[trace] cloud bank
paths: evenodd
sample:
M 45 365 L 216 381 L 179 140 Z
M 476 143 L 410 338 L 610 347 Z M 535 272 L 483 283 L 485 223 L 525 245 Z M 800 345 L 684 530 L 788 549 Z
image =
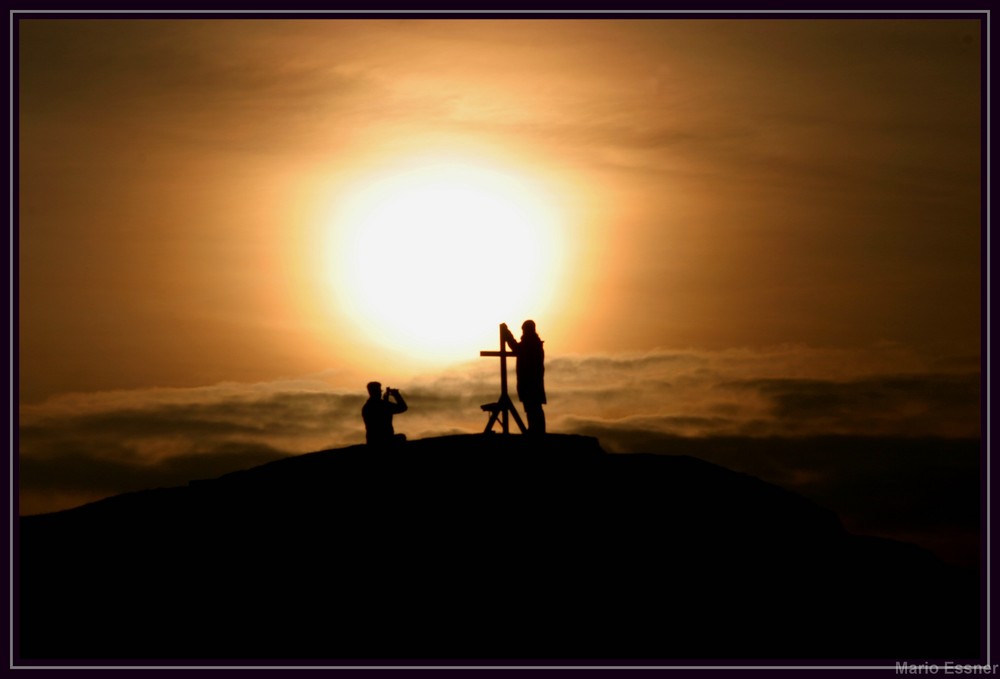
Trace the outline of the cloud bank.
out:
M 661 351 L 635 355 L 556 357 L 547 361 L 548 416 L 552 432 L 600 432 L 605 446 L 618 451 L 636 450 L 661 437 L 798 437 L 824 435 L 860 436 L 978 438 L 980 385 L 975 357 L 957 358 L 946 365 L 926 364 L 900 347 L 888 345 L 860 353 L 789 346 L 767 350 Z M 351 392 L 331 388 L 321 376 L 253 384 L 227 383 L 191 389 L 152 389 L 64 395 L 19 408 L 21 512 L 45 511 L 58 505 L 45 500 L 59 494 L 95 497 L 215 475 L 289 455 L 361 443 L 365 438 L 359 412 L 365 398 L 363 385 Z M 396 418 L 397 429 L 413 438 L 481 430 L 487 420 L 478 405 L 496 400 L 499 387 L 494 361 L 479 361 L 400 384 L 411 411 Z

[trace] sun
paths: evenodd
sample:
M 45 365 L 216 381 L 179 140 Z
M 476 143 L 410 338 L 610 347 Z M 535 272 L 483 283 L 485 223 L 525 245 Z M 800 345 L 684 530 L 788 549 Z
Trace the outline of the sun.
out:
M 340 309 L 360 331 L 373 342 L 418 359 L 434 361 L 467 359 L 497 342 L 497 326 L 501 321 L 519 325 L 526 317 L 545 317 L 559 291 L 564 258 L 563 227 L 552 196 L 526 173 L 479 162 L 446 158 L 421 158 L 370 174 L 342 195 L 331 218 L 330 283 Z

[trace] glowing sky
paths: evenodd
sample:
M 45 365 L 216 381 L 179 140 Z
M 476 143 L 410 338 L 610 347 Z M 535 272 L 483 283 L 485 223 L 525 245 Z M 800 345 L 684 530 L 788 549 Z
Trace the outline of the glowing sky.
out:
M 562 297 L 539 322 L 544 338 L 563 353 L 681 347 L 753 346 L 792 342 L 841 346 L 893 341 L 915 346 L 979 350 L 979 30 L 976 21 L 721 20 L 557 21 L 39 21 L 19 24 L 21 395 L 30 400 L 69 390 L 149 386 L 194 386 L 225 379 L 267 379 L 335 368 L 346 361 L 361 371 L 422 360 L 421 351 L 375 352 L 338 306 L 322 249 L 329 240 L 331 206 L 353 182 L 415 156 L 455 153 L 524 178 L 564 219 L 571 277 L 557 283 Z M 496 322 L 524 319 L 499 317 L 481 332 L 492 341 Z M 519 262 L 511 257 L 506 272 L 515 280 Z
M 564 431 L 613 426 L 687 436 L 840 434 L 977 436 L 981 283 L 981 33 L 976 19 L 660 20 L 22 20 L 17 25 L 19 367 L 23 455 L 32 460 L 158 464 L 241 449 L 239 463 L 358 440 L 360 398 L 368 378 L 417 393 L 408 421 L 411 435 L 476 430 L 496 370 L 476 357 L 496 344 L 496 324 L 534 317 L 551 361 L 550 420 Z M 433 239 L 468 246 L 444 254 L 420 249 Z M 61 491 L 80 497 L 103 493 L 66 482 Z M 260 427 L 278 413 L 297 426 Z M 406 219 L 408 232 L 385 226 Z

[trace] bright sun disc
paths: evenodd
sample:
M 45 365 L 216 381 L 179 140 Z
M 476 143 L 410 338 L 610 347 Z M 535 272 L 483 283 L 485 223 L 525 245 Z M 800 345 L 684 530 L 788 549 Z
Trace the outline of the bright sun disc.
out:
M 438 161 L 417 163 L 360 183 L 337 207 L 334 228 L 332 280 L 340 305 L 371 340 L 417 358 L 458 360 L 475 357 L 483 342 L 496 343 L 497 323 L 508 322 L 516 329 L 524 318 L 544 315 L 551 302 L 561 273 L 560 226 L 549 198 L 525 176 L 467 163 Z

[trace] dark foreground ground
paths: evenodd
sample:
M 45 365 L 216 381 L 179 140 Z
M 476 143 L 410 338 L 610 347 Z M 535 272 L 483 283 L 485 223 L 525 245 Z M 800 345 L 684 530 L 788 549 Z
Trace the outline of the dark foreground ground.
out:
M 883 659 L 891 662 L 975 659 L 979 653 L 979 579 L 909 544 L 847 534 L 835 515 L 780 487 L 686 456 L 607 455 L 594 438 L 551 435 L 542 439 L 472 435 L 413 441 L 395 449 L 375 450 L 359 446 L 304 455 L 181 487 L 130 493 L 73 510 L 21 519 L 16 649 L 22 659 L 168 659 L 471 660 Z

